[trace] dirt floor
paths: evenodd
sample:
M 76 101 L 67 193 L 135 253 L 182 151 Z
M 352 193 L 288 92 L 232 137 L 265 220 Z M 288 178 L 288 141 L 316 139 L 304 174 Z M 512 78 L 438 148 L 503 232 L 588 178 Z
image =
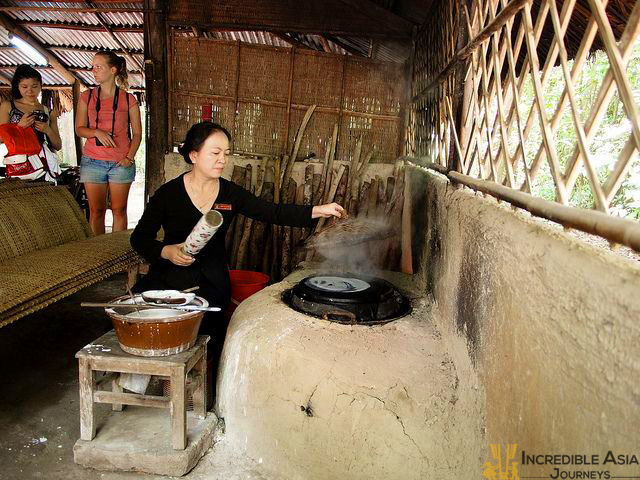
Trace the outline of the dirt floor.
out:
M 102 309 L 79 308 L 80 302 L 109 300 L 123 293 L 125 275 L 116 275 L 110 279 L 83 290 L 38 312 L 0 329 L 0 469 L 0 480 L 42 479 L 89 480 L 149 479 L 172 478 L 135 473 L 115 473 L 94 471 L 75 465 L 73 461 L 73 446 L 79 436 L 77 361 L 74 356 L 78 350 L 112 328 Z M 192 472 L 183 478 L 191 480 L 210 479 L 267 479 L 249 460 L 234 457 L 232 452 L 227 452 L 223 439 L 206 455 Z M 97 405 L 98 420 L 109 412 L 107 405 Z

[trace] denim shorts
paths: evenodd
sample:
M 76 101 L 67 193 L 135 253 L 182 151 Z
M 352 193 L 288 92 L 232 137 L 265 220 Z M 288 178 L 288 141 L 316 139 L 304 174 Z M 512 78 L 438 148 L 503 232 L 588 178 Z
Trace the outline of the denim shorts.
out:
M 134 182 L 136 170 L 135 164 L 128 166 L 120 166 L 116 161 L 106 161 L 94 159 L 87 156 L 82 156 L 81 160 L 80 175 L 80 182 L 84 183 L 103 184 L 109 183 L 120 184 L 128 184 Z

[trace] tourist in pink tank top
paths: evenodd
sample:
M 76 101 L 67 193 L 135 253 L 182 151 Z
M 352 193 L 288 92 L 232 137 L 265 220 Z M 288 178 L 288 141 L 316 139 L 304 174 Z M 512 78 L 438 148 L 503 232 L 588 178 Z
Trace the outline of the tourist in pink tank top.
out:
M 107 190 L 109 191 L 113 216 L 113 232 L 127 229 L 127 203 L 130 186 L 135 177 L 135 167 L 134 158 L 140 144 L 142 136 L 140 112 L 136 98 L 131 94 L 126 92 L 128 76 L 125 59 L 111 52 L 100 52 L 94 56 L 92 63 L 93 74 L 99 87 L 83 92 L 78 103 L 76 119 L 76 132 L 78 136 L 86 138 L 81 164 L 81 181 L 85 186 L 89 203 L 91 228 L 95 235 L 105 233 L 105 215 L 107 203 Z

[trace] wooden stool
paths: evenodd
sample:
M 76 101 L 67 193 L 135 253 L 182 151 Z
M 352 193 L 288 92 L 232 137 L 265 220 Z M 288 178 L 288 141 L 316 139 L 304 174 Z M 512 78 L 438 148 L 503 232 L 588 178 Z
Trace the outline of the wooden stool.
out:
M 123 351 L 120 347 L 114 330 L 112 330 L 77 352 L 76 356 L 79 360 L 80 428 L 81 439 L 89 441 L 95 437 L 96 431 L 93 403 L 111 403 L 113 411 L 122 411 L 122 404 L 170 409 L 170 415 L 173 449 L 184 450 L 186 446 L 186 410 L 187 404 L 186 375 L 193 370 L 193 412 L 202 418 L 206 417 L 206 347 L 210 337 L 205 335 L 199 336 L 192 348 L 179 354 L 161 357 L 150 357 L 134 356 Z M 159 396 L 124 393 L 118 382 L 118 373 L 148 374 L 163 377 L 170 381 L 170 396 Z M 109 372 L 97 385 L 94 371 Z M 101 390 L 97 387 L 111 379 L 111 391 Z

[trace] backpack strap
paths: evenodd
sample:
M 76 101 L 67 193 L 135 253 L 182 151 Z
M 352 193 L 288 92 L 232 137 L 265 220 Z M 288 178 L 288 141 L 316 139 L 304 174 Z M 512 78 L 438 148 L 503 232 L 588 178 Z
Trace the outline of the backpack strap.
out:
M 130 105 L 129 94 L 128 92 L 125 92 L 126 97 L 127 109 L 127 131 L 128 139 L 131 140 L 132 138 L 131 126 L 129 106 Z

